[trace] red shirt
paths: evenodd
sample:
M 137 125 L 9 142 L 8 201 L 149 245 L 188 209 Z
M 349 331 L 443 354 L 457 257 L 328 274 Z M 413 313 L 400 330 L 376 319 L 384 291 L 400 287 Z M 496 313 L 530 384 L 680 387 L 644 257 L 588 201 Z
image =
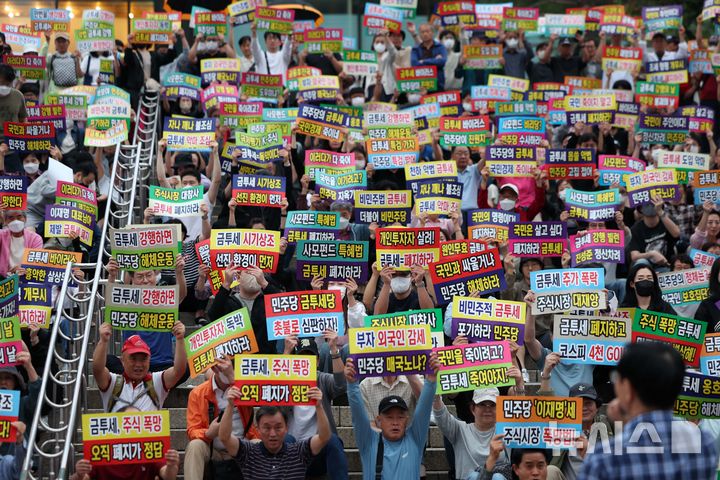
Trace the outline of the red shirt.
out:
M 155 480 L 156 476 L 159 477 L 161 468 L 166 464 L 163 462 L 154 462 L 156 463 L 122 465 L 104 466 L 93 466 L 90 476 L 92 480 Z

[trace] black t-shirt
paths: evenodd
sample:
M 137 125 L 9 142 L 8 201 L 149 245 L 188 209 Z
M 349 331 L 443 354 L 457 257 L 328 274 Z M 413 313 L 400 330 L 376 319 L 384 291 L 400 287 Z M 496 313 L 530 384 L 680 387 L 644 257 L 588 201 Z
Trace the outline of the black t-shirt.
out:
M 629 252 L 636 251 L 643 253 L 650 251 L 657 251 L 662 253 L 668 260 L 672 255 L 676 241 L 667 230 L 661 220 L 656 227 L 651 228 L 646 225 L 644 221 L 639 221 L 635 223 L 631 229 L 632 237 L 629 247 Z
M 564 76 L 579 76 L 586 65 L 578 56 L 572 56 L 566 59 L 557 55 L 551 59 L 551 65 L 554 75 L 554 82 L 564 82 Z
M 387 313 L 406 312 L 404 311 L 416 310 L 420 309 L 420 307 L 418 295 L 415 289 L 412 289 L 411 293 L 407 298 L 400 300 L 391 292 L 389 297 Z
M 306 65 L 320 69 L 323 75 L 337 75 L 338 73 L 333 66 L 331 61 L 322 54 L 309 54 L 306 58 Z M 333 53 L 334 57 L 339 61 L 342 61 L 342 57 L 337 53 Z

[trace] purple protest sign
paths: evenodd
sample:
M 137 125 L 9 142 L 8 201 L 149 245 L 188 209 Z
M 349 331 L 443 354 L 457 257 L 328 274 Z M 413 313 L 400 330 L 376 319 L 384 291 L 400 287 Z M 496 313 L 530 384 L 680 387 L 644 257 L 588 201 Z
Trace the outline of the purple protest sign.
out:
M 411 374 L 426 374 L 431 373 L 429 362 L 429 356 L 432 350 L 423 350 L 421 351 L 380 352 L 365 354 L 351 354 L 356 370 L 358 378 L 392 376 Z
M 515 222 L 510 224 L 509 229 L 509 242 L 508 253 L 520 257 L 561 257 L 563 252 L 567 247 L 567 226 L 565 222 Z
M 349 279 L 354 279 L 358 284 L 366 283 L 368 276 L 368 258 L 369 246 L 367 241 L 316 241 L 298 240 L 297 245 L 296 256 L 297 260 L 296 273 L 296 279 L 309 281 L 318 276 L 322 277 L 326 280 L 343 282 Z

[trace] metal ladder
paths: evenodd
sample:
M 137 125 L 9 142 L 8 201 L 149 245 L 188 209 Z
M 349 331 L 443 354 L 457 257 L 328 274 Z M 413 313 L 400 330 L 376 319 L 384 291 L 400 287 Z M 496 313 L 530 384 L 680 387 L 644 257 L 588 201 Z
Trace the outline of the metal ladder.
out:
M 100 243 L 103 253 L 95 264 L 67 264 L 50 336 L 51 350 L 46 360 L 38 400 L 29 434 L 27 451 L 20 480 L 65 480 L 74 469 L 75 443 L 80 443 L 76 423 L 87 404 L 87 385 L 88 347 L 91 335 L 97 340 L 97 325 L 103 321 L 104 295 L 107 273 L 103 265 L 110 254 L 107 242 L 108 227 L 121 228 L 137 222 L 141 224 L 149 190 L 147 182 L 151 175 L 157 135 L 157 122 L 159 118 L 159 96 L 156 92 L 144 94 L 139 101 L 132 144 L 116 146 L 111 176 L 111 184 L 106 207 Z M 73 274 L 75 267 L 93 274 L 82 281 Z M 44 406 L 49 406 L 51 410 L 47 418 L 40 417 Z M 60 368 L 54 375 L 51 371 L 53 359 Z M 73 283 L 78 285 L 78 289 L 70 289 Z

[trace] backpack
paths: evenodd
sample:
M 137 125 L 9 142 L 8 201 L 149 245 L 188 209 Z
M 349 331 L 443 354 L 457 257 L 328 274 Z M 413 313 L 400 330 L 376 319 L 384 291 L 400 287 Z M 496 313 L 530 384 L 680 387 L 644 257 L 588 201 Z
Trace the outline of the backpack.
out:
M 73 63 L 72 80 L 70 77 L 66 78 L 62 78 L 58 80 L 56 77 L 56 71 L 54 67 L 54 62 L 58 56 L 54 52 L 51 56 L 49 63 L 49 76 L 51 81 L 58 87 L 64 88 L 67 87 L 76 86 L 78 82 L 74 65 L 75 60 L 73 58 Z
M 112 409 L 119 399 L 119 395 L 121 394 L 125 384 L 125 380 L 123 376 L 119 376 L 114 386 L 111 397 L 108 403 L 107 411 L 112 413 Z M 135 399 L 140 398 L 144 395 L 148 395 L 157 409 L 160 409 L 160 402 L 156 391 L 155 391 L 152 378 L 143 381 L 145 392 Z

